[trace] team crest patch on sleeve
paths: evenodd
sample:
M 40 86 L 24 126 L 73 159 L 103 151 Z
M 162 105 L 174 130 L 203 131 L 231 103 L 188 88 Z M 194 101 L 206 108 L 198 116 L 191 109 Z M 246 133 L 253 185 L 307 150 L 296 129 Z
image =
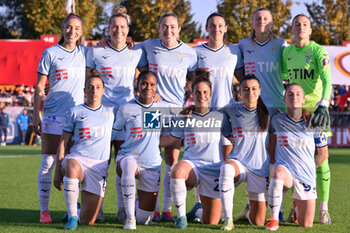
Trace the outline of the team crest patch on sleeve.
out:
M 324 66 L 324 67 L 329 65 L 329 59 L 328 58 L 324 58 L 322 61 L 322 66 Z
M 160 111 L 158 110 L 156 111 L 144 111 L 143 114 L 143 128 L 146 129 L 160 129 L 161 127 L 161 121 L 162 115 Z

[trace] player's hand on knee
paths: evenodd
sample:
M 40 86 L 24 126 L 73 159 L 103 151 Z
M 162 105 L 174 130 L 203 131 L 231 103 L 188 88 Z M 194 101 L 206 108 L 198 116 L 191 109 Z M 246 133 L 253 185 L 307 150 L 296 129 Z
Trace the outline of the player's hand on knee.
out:
M 55 172 L 54 180 L 54 184 L 55 188 L 59 190 L 60 191 L 62 191 L 62 187 L 63 177 L 61 173 L 59 172 Z

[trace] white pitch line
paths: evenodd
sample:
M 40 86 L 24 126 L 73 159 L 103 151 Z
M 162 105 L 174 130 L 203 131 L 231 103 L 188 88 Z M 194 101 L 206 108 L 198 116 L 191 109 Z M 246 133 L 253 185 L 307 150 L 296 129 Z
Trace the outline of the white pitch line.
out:
M 3 158 L 17 158 L 30 157 L 34 157 L 41 156 L 40 154 L 36 154 L 34 155 L 3 155 L 5 156 L 0 155 L 0 159 Z

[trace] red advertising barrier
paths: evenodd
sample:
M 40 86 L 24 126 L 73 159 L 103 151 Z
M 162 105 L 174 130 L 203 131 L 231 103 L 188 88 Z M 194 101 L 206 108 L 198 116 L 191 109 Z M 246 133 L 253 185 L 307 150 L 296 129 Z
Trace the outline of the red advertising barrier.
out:
M 350 147 L 350 127 L 344 127 L 338 126 L 340 127 L 332 127 L 332 130 L 333 136 L 328 138 L 328 145 L 331 147 Z
M 0 55 L 0 84 L 24 85 L 29 86 L 35 86 L 37 77 L 37 70 L 38 66 L 43 50 L 49 47 L 54 45 L 56 43 L 50 43 L 39 40 L 0 40 L 0 46 L 1 50 Z

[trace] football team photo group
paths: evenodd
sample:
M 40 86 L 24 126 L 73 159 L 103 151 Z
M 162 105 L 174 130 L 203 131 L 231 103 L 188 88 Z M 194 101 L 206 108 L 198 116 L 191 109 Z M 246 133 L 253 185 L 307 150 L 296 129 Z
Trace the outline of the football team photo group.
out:
M 332 91 L 331 69 L 327 50 L 312 40 L 312 22 L 306 14 L 297 14 L 290 23 L 292 39 L 289 43 L 273 34 L 273 16 L 268 8 L 256 8 L 251 19 L 252 32 L 249 38 L 240 38 L 239 44 L 230 44 L 227 39 L 228 23 L 222 14 L 215 12 L 207 16 L 205 27 L 209 41 L 193 48 L 181 41 L 181 27 L 178 16 L 173 13 L 165 13 L 159 19 L 157 29 L 159 37 L 136 43 L 128 36 L 131 19 L 125 7 L 121 6 L 110 17 L 108 23 L 108 35 L 91 48 L 82 45 L 84 22 L 78 14 L 70 13 L 62 22 L 61 38 L 57 44 L 44 50 L 38 65 L 34 99 L 33 125 L 35 133 L 41 137 L 41 161 L 37 179 L 38 200 L 40 205 L 40 223 L 48 229 L 53 221 L 50 214 L 53 188 L 59 190 L 65 201 L 64 230 L 76 230 L 80 225 L 92 225 L 103 220 L 104 199 L 107 183 L 116 193 L 115 221 L 123 224 L 124 229 L 135 229 L 140 225 L 152 225 L 173 222 L 173 228 L 190 229 L 193 222 L 211 225 L 212 229 L 227 231 L 240 231 L 240 225 L 235 225 L 236 221 L 245 221 L 264 230 L 283 231 L 285 220 L 306 229 L 318 224 L 331 224 L 331 214 L 328 210 L 331 177 L 327 139 L 332 136 L 329 108 Z M 241 183 L 244 190 L 246 207 L 237 211 L 235 194 Z M 293 204 L 288 203 L 291 213 L 283 215 L 282 206 L 285 198 L 293 198 Z M 194 193 L 195 205 L 186 207 L 186 202 Z M 109 178 L 113 164 L 116 181 L 112 183 Z M 234 217 L 233 212 L 242 212 Z

